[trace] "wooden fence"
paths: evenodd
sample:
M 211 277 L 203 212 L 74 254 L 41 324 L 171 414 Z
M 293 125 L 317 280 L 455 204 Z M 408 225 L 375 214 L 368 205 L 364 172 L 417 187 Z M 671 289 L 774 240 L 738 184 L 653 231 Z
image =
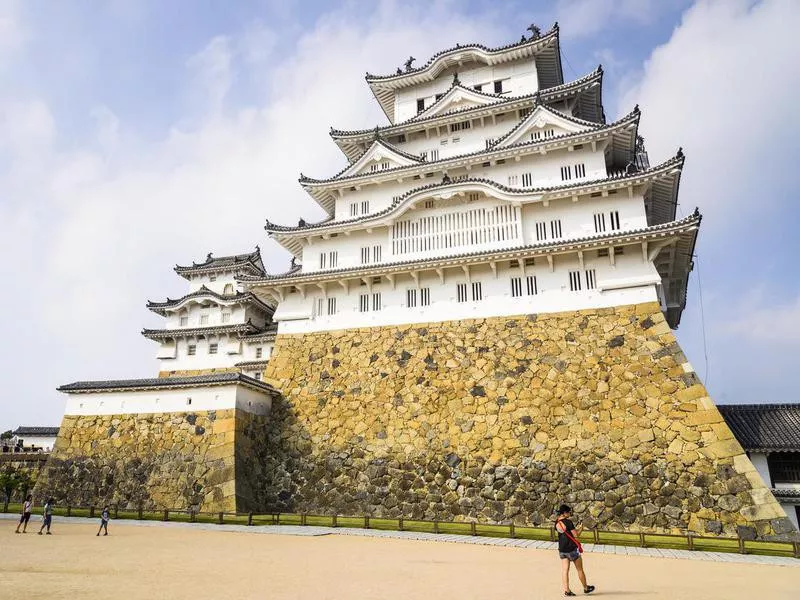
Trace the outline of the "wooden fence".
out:
M 110 511 L 113 519 L 126 519 L 172 521 L 200 523 L 234 524 L 251 526 L 278 525 L 341 527 L 399 531 L 412 531 L 439 534 L 450 534 L 554 541 L 558 538 L 553 527 L 536 527 L 520 526 L 513 523 L 499 524 L 396 518 L 391 519 L 382 517 L 270 512 L 263 514 L 196 511 L 192 509 L 170 509 L 146 510 L 141 506 L 134 508 L 111 506 Z M 800 558 L 800 541 L 772 541 L 746 540 L 742 538 L 700 536 L 689 533 L 681 535 L 676 534 L 614 531 L 594 528 L 583 532 L 581 541 L 600 545 L 608 544 L 629 546 L 770 555 Z M 103 507 L 69 505 L 55 508 L 54 514 L 69 517 L 99 517 Z M 8 505 L 3 512 L 20 512 L 20 505 Z M 34 514 L 41 514 L 41 506 L 34 508 Z

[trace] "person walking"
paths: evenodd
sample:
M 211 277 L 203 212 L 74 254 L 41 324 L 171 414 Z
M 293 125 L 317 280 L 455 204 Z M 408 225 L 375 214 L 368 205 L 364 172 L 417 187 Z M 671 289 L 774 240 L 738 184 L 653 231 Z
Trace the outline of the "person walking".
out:
M 51 535 L 50 529 L 52 520 L 54 499 L 52 497 L 48 499 L 43 508 L 43 518 L 42 525 L 38 534 L 41 535 L 43 531 L 46 527 L 46 534 Z
M 101 515 L 101 520 L 100 527 L 96 535 L 99 536 L 101 531 L 105 530 L 104 536 L 108 536 L 108 523 L 110 519 L 110 515 L 108 506 L 104 506 Z
M 569 579 L 570 564 L 574 563 L 576 569 L 585 594 L 589 594 L 595 590 L 595 586 L 588 585 L 583 567 L 581 554 L 583 550 L 579 540 L 582 526 L 576 528 L 570 517 L 572 516 L 572 509 L 563 503 L 557 510 L 557 519 L 555 523 L 555 528 L 558 533 L 558 550 L 562 565 L 562 583 L 565 596 L 577 596 L 570 590 Z
M 23 526 L 23 529 L 21 533 L 26 533 L 27 525 L 30 519 L 33 504 L 32 499 L 32 495 L 29 494 L 25 499 L 23 505 L 20 519 L 18 524 L 16 528 L 16 533 L 19 534 L 20 532 L 20 526 Z

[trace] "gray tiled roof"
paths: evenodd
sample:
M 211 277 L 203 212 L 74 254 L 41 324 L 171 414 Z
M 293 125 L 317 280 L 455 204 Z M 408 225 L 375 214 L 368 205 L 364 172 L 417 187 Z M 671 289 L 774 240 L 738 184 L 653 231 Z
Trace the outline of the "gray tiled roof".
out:
M 232 384 L 239 383 L 265 391 L 277 393 L 275 389 L 270 385 L 237 372 L 227 372 L 214 374 L 185 377 L 169 377 L 142 379 L 90 381 L 80 381 L 57 387 L 57 391 L 73 393 L 125 391 L 156 389 L 185 388 Z
M 202 272 L 212 272 L 222 270 L 229 270 L 235 268 L 244 268 L 253 271 L 264 272 L 264 267 L 260 253 L 260 248 L 256 245 L 256 249 L 250 253 L 217 257 L 214 257 L 211 252 L 207 255 L 206 260 L 200 263 L 194 262 L 190 265 L 184 266 L 176 265 L 174 269 L 177 274 L 185 275 Z
M 734 435 L 745 450 L 774 451 L 800 451 L 800 403 L 772 404 L 719 405 L 718 408 Z
M 12 432 L 13 435 L 20 436 L 57 436 L 60 427 L 25 426 L 21 426 Z
M 180 298 L 176 299 L 167 298 L 167 301 L 159 302 L 147 301 L 147 308 L 152 311 L 162 315 L 166 314 L 165 309 L 179 305 L 186 300 L 193 298 L 205 297 L 209 297 L 222 302 L 245 302 L 252 303 L 259 306 L 268 312 L 273 313 L 274 309 L 268 306 L 252 294 L 247 292 L 237 292 L 231 295 L 219 294 L 203 285 L 199 289 Z
M 248 321 L 247 323 L 229 324 L 222 325 L 190 328 L 152 329 L 143 329 L 141 333 L 145 337 L 150 339 L 179 338 L 192 335 L 213 335 L 229 333 L 246 334 L 251 334 L 260 333 L 260 329 Z

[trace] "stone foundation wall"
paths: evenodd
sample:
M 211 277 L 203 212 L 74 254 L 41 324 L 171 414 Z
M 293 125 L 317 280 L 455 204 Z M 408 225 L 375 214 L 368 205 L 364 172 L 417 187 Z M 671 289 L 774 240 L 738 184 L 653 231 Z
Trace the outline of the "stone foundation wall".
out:
M 285 399 L 275 401 L 258 463 L 263 470 L 265 502 L 273 509 L 414 518 L 468 520 L 538 525 L 549 522 L 555 505 L 571 503 L 585 525 L 614 529 L 705 533 L 767 537 L 790 534 L 794 528 L 761 480 L 686 360 L 656 303 L 609 309 L 278 336 L 264 379 L 282 391 Z
M 65 415 L 51 457 L 38 479 L 35 491 L 39 497 L 51 495 L 61 504 L 83 505 L 107 503 L 132 508 L 141 505 L 146 509 L 196 507 L 203 511 L 232 511 L 236 509 L 235 454 L 235 435 L 240 411 L 229 410 L 186 413 L 134 414 L 90 416 Z

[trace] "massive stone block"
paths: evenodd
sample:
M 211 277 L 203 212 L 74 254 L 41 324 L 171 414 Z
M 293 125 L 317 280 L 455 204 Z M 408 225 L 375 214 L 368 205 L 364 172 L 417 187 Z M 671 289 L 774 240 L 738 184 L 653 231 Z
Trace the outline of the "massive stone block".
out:
M 37 482 L 36 491 L 38 496 L 52 495 L 61 504 L 84 505 L 108 503 L 122 507 L 152 509 L 172 508 L 211 511 L 258 510 L 264 508 L 250 490 L 255 486 L 264 487 L 258 478 L 260 471 L 243 464 L 242 453 L 248 457 L 258 455 L 258 440 L 264 439 L 263 433 L 267 417 L 259 417 L 237 409 L 195 412 L 77 416 L 65 414 L 53 453 Z
M 282 391 L 285 399 L 274 402 L 262 455 L 265 501 L 274 509 L 411 518 L 470 520 L 538 525 L 549 522 L 555 505 L 570 502 L 587 526 L 645 531 L 741 534 L 768 537 L 786 533 L 788 519 L 762 482 L 683 355 L 657 304 L 652 303 L 607 309 L 279 336 L 264 379 Z

